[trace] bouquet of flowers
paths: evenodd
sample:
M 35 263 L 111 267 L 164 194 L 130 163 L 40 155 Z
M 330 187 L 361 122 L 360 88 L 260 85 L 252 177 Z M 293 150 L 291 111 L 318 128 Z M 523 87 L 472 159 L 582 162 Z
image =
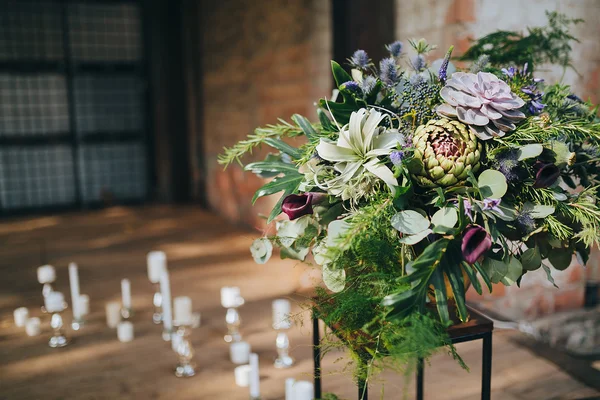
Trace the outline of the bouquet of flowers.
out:
M 265 178 L 273 178 L 256 192 L 254 199 L 283 192 L 267 220 L 276 224 L 276 234 L 256 239 L 250 250 L 257 263 L 266 263 L 277 246 L 282 257 L 314 262 L 321 267 L 324 286 L 317 288 L 314 310 L 353 353 L 362 379 L 387 360 L 398 366 L 430 355 L 438 347 L 449 344 L 445 330 L 455 320 L 468 321 L 465 292 L 469 284 L 481 295 L 484 284 L 490 292 L 494 283 L 517 286 L 524 275 L 542 267 L 552 281 L 552 269 L 565 270 L 575 255 L 585 264 L 591 247 L 600 241 L 600 213 L 598 194 L 600 126 L 595 107 L 576 96 L 567 85 L 545 82 L 537 77 L 535 66 L 555 62 L 569 68 L 570 24 L 579 22 L 551 12 L 548 26 L 529 29 L 527 34 L 499 31 L 474 42 L 471 48 L 453 63 L 451 47 L 444 58 L 428 63 L 428 53 L 434 48 L 423 39 L 409 42 L 415 56 L 406 57 L 400 41 L 388 45 L 389 55 L 376 66 L 364 51 L 358 49 L 348 60 L 349 71 L 332 61 L 337 97 L 319 100 L 316 123 L 296 114 L 290 121 L 264 127 L 221 154 L 220 163 L 228 165 L 261 144 L 274 149 L 263 161 L 246 164 L 245 169 Z M 305 137 L 297 147 L 286 138 Z

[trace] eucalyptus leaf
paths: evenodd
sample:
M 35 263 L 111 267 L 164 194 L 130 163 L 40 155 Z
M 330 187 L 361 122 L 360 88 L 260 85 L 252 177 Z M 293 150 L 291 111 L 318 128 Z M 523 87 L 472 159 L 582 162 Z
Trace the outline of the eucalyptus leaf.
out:
M 334 269 L 329 267 L 329 263 L 322 266 L 322 275 L 324 283 L 328 289 L 335 293 L 341 292 L 345 288 L 346 274 L 344 269 Z
M 402 233 L 410 235 L 420 233 L 429 228 L 430 224 L 429 220 L 418 212 L 411 210 L 406 210 L 398 213 L 393 216 L 391 220 L 391 224 L 394 228 Z
M 552 215 L 555 211 L 555 207 L 548 205 L 535 204 L 528 202 L 523 205 L 523 211 L 528 213 L 534 218 L 538 219 L 545 218 L 550 215 Z
M 458 222 L 458 213 L 455 207 L 443 207 L 436 212 L 432 217 L 431 222 L 434 226 L 442 226 L 450 228 L 454 228 Z
M 567 195 L 563 193 L 555 192 L 552 193 L 554 198 L 559 201 L 567 201 L 568 199 Z
M 571 264 L 572 258 L 572 252 L 567 249 L 552 249 L 548 255 L 548 260 L 552 265 L 556 269 L 561 271 L 566 269 Z
M 552 276 L 551 272 L 551 268 L 546 265 L 547 264 L 542 263 L 542 267 L 546 273 L 547 275 L 547 279 L 552 283 L 554 287 L 558 288 Z
M 478 185 L 480 192 L 484 198 L 500 199 L 506 194 L 508 187 L 506 179 L 504 175 L 500 171 L 489 169 L 482 172 L 479 176 L 478 181 Z
M 254 240 L 250 248 L 251 253 L 255 262 L 258 264 L 264 264 L 270 259 L 273 250 L 273 246 L 271 242 L 268 238 L 262 237 Z
M 538 247 L 534 247 L 528 249 L 522 254 L 521 259 L 522 268 L 528 271 L 532 271 L 536 270 L 541 267 L 542 260 L 540 252 Z
M 523 268 L 521 263 L 516 257 L 512 256 L 502 261 L 507 265 L 507 271 L 504 277 L 500 281 L 506 286 L 514 285 L 521 276 L 523 272 Z
M 534 144 L 530 144 L 519 147 L 518 152 L 518 160 L 521 161 L 526 159 L 538 157 L 543 151 L 543 146 L 540 144 L 536 143 Z
M 400 242 L 405 244 L 412 245 L 418 243 L 425 238 L 430 234 L 434 232 L 430 229 L 427 229 L 423 231 L 416 234 L 410 235 L 406 235 L 399 239 Z
M 488 257 L 484 259 L 482 264 L 482 268 L 486 273 L 489 277 L 492 283 L 499 283 L 504 277 L 508 272 L 508 264 L 500 260 L 498 260 Z

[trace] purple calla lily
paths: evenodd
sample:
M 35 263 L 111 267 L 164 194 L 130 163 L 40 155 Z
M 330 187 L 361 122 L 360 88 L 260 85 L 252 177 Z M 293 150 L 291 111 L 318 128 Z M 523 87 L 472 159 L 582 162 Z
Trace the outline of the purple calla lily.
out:
M 313 212 L 311 200 L 312 197 L 310 193 L 305 194 L 291 194 L 286 197 L 283 201 L 282 206 L 282 211 L 288 216 L 291 221 L 305 215 L 314 213 Z
M 480 257 L 490 249 L 492 245 L 492 241 L 490 236 L 484 228 L 478 225 L 470 225 L 465 228 L 462 241 L 461 250 L 465 261 L 470 264 L 474 264 Z
M 535 182 L 533 186 L 535 188 L 546 188 L 554 184 L 560 175 L 560 169 L 556 165 L 551 163 L 544 164 L 539 163 L 539 168 L 536 174 Z

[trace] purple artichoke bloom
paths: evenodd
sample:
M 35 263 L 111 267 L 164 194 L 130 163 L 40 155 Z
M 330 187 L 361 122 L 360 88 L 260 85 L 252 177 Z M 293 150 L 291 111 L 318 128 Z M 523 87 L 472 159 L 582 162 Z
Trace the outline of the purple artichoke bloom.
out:
M 486 232 L 484 228 L 478 225 L 468 225 L 463 232 L 463 237 L 461 247 L 462 254 L 465 261 L 469 264 L 473 264 L 489 250 L 492 246 L 492 241 L 490 235 Z
M 394 166 L 400 166 L 405 155 L 406 154 L 402 151 L 395 151 L 390 154 L 390 158 Z
M 399 57 L 402 51 L 403 47 L 403 43 L 400 41 L 396 41 L 392 43 L 385 46 L 386 48 L 390 53 L 392 57 Z
M 501 204 L 501 199 L 495 199 L 487 198 L 483 200 L 483 210 L 492 210 L 502 215 L 503 215 L 503 213 L 501 209 L 499 207 L 500 202 Z
M 390 86 L 395 84 L 399 78 L 398 74 L 398 70 L 395 59 L 391 57 L 381 60 L 380 65 L 380 78 L 383 83 Z
M 480 72 L 476 74 L 461 72 L 456 72 L 447 80 L 446 85 L 441 89 L 440 94 L 445 103 L 439 106 L 436 111 L 442 117 L 456 118 L 461 122 L 468 125 L 473 133 L 481 140 L 488 140 L 494 137 L 502 137 L 508 132 L 515 130 L 518 122 L 526 117 L 519 109 L 525 105 L 525 101 L 512 92 L 510 86 L 493 74 L 485 72 Z
M 311 214 L 313 213 L 312 202 L 312 197 L 311 193 L 297 195 L 295 194 L 291 194 L 284 198 L 282 205 L 282 211 L 288 216 L 291 221 L 305 215 Z
M 356 50 L 353 54 L 349 61 L 350 61 L 350 64 L 356 68 L 363 70 L 367 69 L 371 63 L 371 61 L 367 54 L 364 50 Z
M 543 164 L 538 161 L 537 166 L 538 170 L 536 174 L 535 182 L 533 186 L 535 188 L 546 188 L 552 186 L 556 182 L 560 175 L 560 169 L 556 165 L 551 163 Z

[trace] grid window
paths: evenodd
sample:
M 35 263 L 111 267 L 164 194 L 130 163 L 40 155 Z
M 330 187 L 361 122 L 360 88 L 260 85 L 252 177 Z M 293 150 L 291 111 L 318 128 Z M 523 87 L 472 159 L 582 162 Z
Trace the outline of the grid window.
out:
M 103 75 L 94 76 L 88 75 L 75 78 L 75 102 L 77 121 L 77 128 L 80 134 L 106 132 L 139 131 L 142 127 L 142 109 L 139 77 L 123 75 L 113 75 L 109 76 Z
M 103 200 L 107 197 L 113 197 L 119 199 L 137 199 L 145 197 L 146 185 L 145 150 L 142 144 L 135 143 L 129 144 L 92 144 L 82 146 L 80 150 L 80 168 L 81 182 L 83 182 L 82 193 L 84 202 L 94 202 Z
M 42 134 L 49 135 L 69 132 L 69 113 L 65 77 L 61 75 L 45 74 L 41 75 L 20 75 L 0 74 L 0 136 L 18 136 Z
M 69 7 L 69 35 L 74 59 L 80 61 L 115 61 L 126 62 L 137 61 L 141 59 L 141 29 L 139 7 L 131 4 L 74 4 Z
M 0 199 L 4 208 L 8 209 L 28 207 L 39 207 L 53 205 L 70 204 L 75 202 L 74 180 L 72 151 L 69 146 L 37 146 L 26 148 L 0 148 L 0 157 L 2 168 L 0 172 L 2 176 L 0 187 Z

